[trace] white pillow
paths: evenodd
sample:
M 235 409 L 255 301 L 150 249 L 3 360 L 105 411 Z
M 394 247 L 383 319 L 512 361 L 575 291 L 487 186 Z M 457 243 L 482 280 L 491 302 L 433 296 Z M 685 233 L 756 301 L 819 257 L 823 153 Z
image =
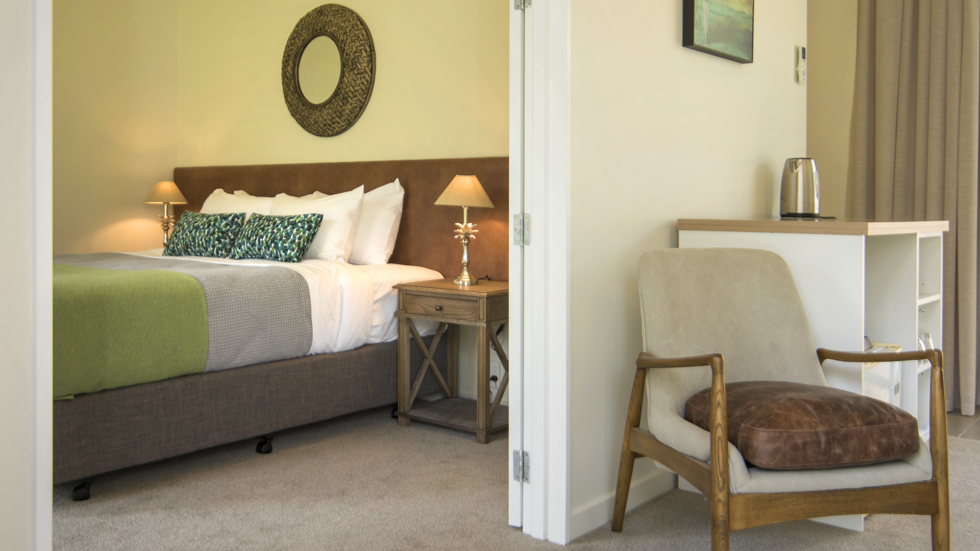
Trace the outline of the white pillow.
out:
M 233 196 L 246 198 L 263 199 L 269 199 L 269 200 L 273 199 L 272 197 L 258 196 L 254 196 L 243 190 L 237 190 L 233 192 Z
M 272 201 L 271 215 L 289 215 L 318 213 L 323 215 L 323 219 L 316 235 L 303 258 L 333 260 L 346 262 L 351 254 L 364 197 L 363 185 L 351 191 L 319 198 L 294 197 L 283 193 L 276 196 Z
M 203 204 L 200 212 L 204 214 L 233 213 L 245 213 L 247 218 L 254 212 L 261 214 L 269 214 L 273 204 L 273 198 L 265 197 L 254 197 L 242 191 L 236 191 L 234 195 L 230 194 L 219 188 L 213 191 Z
M 393 251 L 398 232 L 403 209 L 404 190 L 397 179 L 394 181 L 364 194 L 363 205 L 349 262 L 353 264 L 374 264 L 381 265 L 386 264 Z

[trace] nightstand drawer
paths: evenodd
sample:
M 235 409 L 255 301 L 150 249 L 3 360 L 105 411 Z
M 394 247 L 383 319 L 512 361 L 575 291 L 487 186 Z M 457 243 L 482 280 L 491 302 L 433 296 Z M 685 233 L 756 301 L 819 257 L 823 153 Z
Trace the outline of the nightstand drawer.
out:
M 470 300 L 458 298 L 418 295 L 405 293 L 403 308 L 407 314 L 438 316 L 452 319 L 480 321 L 480 312 L 478 307 L 477 300 Z

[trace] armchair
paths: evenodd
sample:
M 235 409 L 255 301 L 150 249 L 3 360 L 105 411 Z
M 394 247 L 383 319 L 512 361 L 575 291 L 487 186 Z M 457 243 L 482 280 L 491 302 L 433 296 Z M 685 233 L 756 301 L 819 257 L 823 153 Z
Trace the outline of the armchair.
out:
M 949 550 L 948 459 L 941 351 L 936 350 L 883 354 L 837 352 L 815 348 L 806 315 L 787 264 L 777 255 L 768 251 L 745 249 L 667 249 L 648 252 L 640 260 L 639 273 L 644 352 L 639 355 L 627 415 L 617 487 L 612 531 L 621 532 L 635 458 L 646 455 L 690 482 L 711 500 L 712 550 L 729 550 L 729 532 L 770 523 L 843 514 L 906 514 L 931 515 L 933 550 Z M 906 458 L 869 465 L 809 470 L 767 470 L 748 464 L 735 446 L 729 443 L 725 384 L 743 381 L 779 381 L 826 386 L 821 364 L 828 359 L 847 362 L 927 360 L 931 363 L 930 443 L 920 442 L 919 451 Z M 710 386 L 710 432 L 684 420 L 685 401 L 696 392 Z M 639 428 L 645 393 L 649 430 Z

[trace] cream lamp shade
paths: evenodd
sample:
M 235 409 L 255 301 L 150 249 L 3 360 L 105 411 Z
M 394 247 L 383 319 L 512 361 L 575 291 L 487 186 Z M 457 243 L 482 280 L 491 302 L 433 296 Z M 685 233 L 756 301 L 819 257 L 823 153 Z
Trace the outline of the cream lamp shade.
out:
M 174 182 L 166 181 L 161 181 L 156 184 L 147 196 L 144 202 L 150 204 L 186 204 L 187 200 L 182 194 Z
M 472 207 L 493 208 L 494 206 L 476 176 L 472 175 L 456 175 L 449 185 L 439 197 L 434 204 L 451 206 Z

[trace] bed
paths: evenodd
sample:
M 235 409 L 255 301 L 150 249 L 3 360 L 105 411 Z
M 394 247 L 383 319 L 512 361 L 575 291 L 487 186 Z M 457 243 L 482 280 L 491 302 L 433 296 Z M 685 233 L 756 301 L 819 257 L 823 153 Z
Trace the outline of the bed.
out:
M 366 344 L 339 351 L 258 363 L 74 395 L 72 399 L 54 401 L 54 484 L 87 479 L 99 474 L 249 438 L 260 438 L 258 449 L 268 448 L 270 435 L 278 431 L 397 402 L 397 343 L 388 339 L 393 319 L 384 328 L 375 323 Z M 273 196 L 280 192 L 300 197 L 317 191 L 333 195 L 363 184 L 366 192 L 398 178 L 406 193 L 398 237 L 388 264 L 425 267 L 451 277 L 460 269 L 461 250 L 452 237 L 453 224 L 458 221 L 459 209 L 434 206 L 434 202 L 456 174 L 476 174 L 497 208 L 475 211 L 481 238 L 471 244 L 471 273 L 497 280 L 507 280 L 508 228 L 508 158 L 484 158 L 175 168 L 174 180 L 189 202 L 176 210 L 179 217 L 185 210 L 198 211 L 215 188 L 231 193 L 239 189 L 255 196 Z M 414 372 L 422 362 L 419 351 L 412 349 Z M 437 350 L 441 363 L 447 358 L 447 342 Z M 438 390 L 430 379 L 427 391 Z

